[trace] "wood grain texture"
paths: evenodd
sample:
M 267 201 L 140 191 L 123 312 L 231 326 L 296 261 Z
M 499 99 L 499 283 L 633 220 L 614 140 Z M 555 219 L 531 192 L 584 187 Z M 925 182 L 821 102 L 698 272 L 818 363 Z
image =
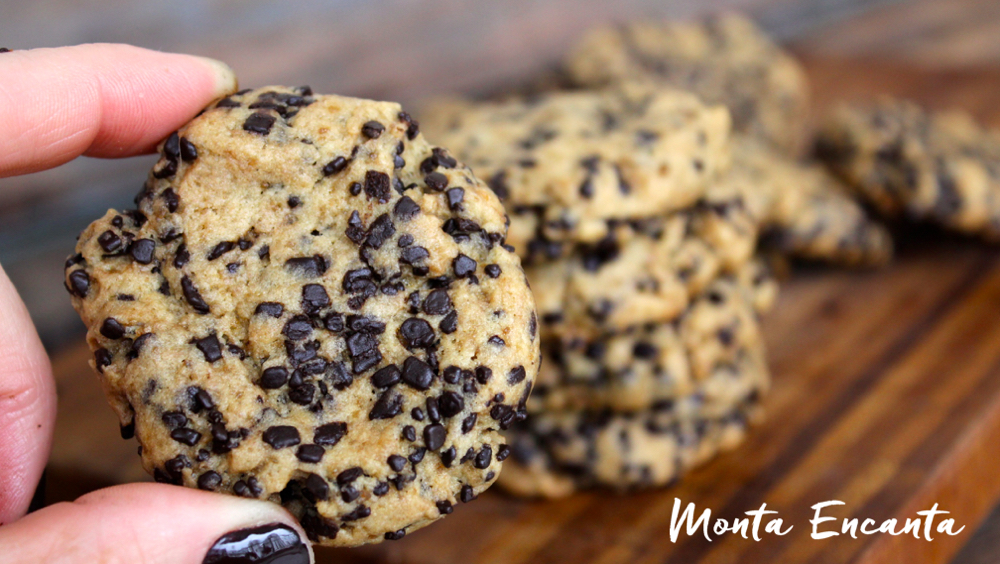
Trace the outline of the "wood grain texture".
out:
M 398 542 L 357 549 L 320 551 L 319 563 L 411 562 L 416 564 L 589 562 L 598 563 L 709 563 L 768 562 L 863 563 L 902 562 L 925 564 L 948 562 L 1000 498 L 1000 371 L 1000 251 L 973 242 L 918 234 L 905 239 L 897 262 L 874 273 L 813 269 L 799 271 L 784 284 L 776 311 L 764 323 L 776 384 L 765 405 L 768 416 L 740 448 L 711 462 L 669 489 L 619 496 L 595 491 L 556 501 L 524 501 L 489 492 L 473 503 L 458 507 L 453 515 Z M 61 407 L 49 477 L 50 501 L 72 498 L 95 487 L 146 478 L 139 467 L 133 442 L 116 440 L 117 427 L 86 362 L 89 353 L 79 346 L 55 359 Z M 1000 68 L 934 72 L 887 62 L 807 59 L 820 109 L 839 99 L 891 93 L 913 97 L 931 106 L 963 106 L 987 122 L 1000 125 Z M 931 543 L 904 535 L 816 540 L 809 538 L 810 505 L 832 499 L 845 501 L 845 507 L 826 511 L 835 517 L 906 518 L 937 503 L 967 529 L 957 537 L 941 537 Z M 671 542 L 668 532 L 674 497 L 712 510 L 715 516 L 732 519 L 765 503 L 796 528 L 786 537 L 767 536 L 759 543 L 728 536 L 710 543 L 698 536 Z

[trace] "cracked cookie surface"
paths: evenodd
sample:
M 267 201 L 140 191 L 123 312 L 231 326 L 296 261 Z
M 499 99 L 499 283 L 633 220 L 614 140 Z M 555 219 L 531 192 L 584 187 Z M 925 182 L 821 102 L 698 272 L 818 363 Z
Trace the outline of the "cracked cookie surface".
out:
M 494 482 L 509 451 L 500 432 L 521 418 L 539 364 L 538 323 L 519 259 L 505 243 L 505 212 L 493 192 L 444 150 L 427 144 L 413 119 L 395 104 L 313 94 L 308 88 L 267 87 L 223 98 L 163 143 L 160 157 L 137 200 L 138 211 L 109 212 L 84 231 L 66 268 L 66 285 L 84 322 L 104 389 L 127 435 L 134 433 L 140 443 L 143 465 L 159 481 L 282 503 L 299 518 L 312 540 L 323 544 L 349 546 L 398 538 L 451 512 L 455 503 L 470 501 Z

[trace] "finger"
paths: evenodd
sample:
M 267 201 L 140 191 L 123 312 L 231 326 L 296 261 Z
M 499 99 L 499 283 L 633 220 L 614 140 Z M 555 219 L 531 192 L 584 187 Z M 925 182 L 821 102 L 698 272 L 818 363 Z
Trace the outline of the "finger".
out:
M 0 546 L 4 547 L 2 561 L 15 563 L 79 564 L 95 562 L 140 564 L 307 564 L 312 562 L 312 554 L 301 528 L 285 510 L 275 504 L 160 484 L 131 484 L 97 491 L 70 503 L 57 504 L 31 514 L 18 521 L 0 528 Z
M 218 61 L 187 55 L 162 53 L 126 45 L 91 44 L 71 47 L 5 52 L 0 56 L 0 177 L 27 173 L 57 166 L 83 154 L 98 157 L 122 157 L 151 151 L 160 140 L 194 116 L 212 100 L 235 91 L 237 85 L 235 76 L 229 67 Z
M 50 449 L 56 406 L 56 395 L 49 362 L 26 309 L 6 275 L 0 266 L 0 523 L 10 522 L 26 512 L 42 472 Z

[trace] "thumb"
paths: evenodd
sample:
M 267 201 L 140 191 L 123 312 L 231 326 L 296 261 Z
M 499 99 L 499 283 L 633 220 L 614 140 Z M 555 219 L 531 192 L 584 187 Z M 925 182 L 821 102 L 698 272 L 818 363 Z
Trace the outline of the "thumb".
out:
M 160 484 L 131 484 L 104 489 L 84 496 L 74 502 L 57 504 L 28 515 L 20 520 L 0 527 L 0 546 L 4 547 L 0 560 L 4 564 L 45 562 L 51 564 L 79 564 L 96 562 L 113 564 L 310 564 L 314 558 L 303 531 L 290 514 L 275 504 Z

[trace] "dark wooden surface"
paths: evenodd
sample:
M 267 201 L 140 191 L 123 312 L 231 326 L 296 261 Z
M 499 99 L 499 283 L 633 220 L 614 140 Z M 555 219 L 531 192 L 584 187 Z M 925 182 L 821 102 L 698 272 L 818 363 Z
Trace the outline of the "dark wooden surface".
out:
M 768 417 L 739 449 L 713 461 L 670 489 L 620 496 L 595 491 L 552 502 L 523 501 L 490 492 L 439 523 L 396 542 L 354 550 L 320 551 L 320 562 L 506 563 L 571 562 L 694 562 L 945 563 L 968 541 L 1000 496 L 1000 322 L 1000 250 L 972 242 L 924 234 L 905 237 L 898 261 L 874 273 L 800 269 L 784 284 L 775 312 L 764 322 L 776 383 L 765 405 Z M 85 362 L 89 354 L 79 345 L 55 358 L 62 403 L 49 477 L 50 499 L 70 499 L 92 488 L 145 478 L 137 463 L 134 443 L 117 440 L 115 423 Z M 836 100 L 888 92 L 912 97 L 934 107 L 965 106 L 984 121 L 1000 126 L 1000 68 L 929 71 L 887 62 L 809 58 L 807 62 L 821 108 Z M 844 500 L 847 506 L 829 513 L 838 517 L 903 518 L 937 503 L 967 529 L 961 534 L 932 541 L 886 536 L 816 540 L 809 538 L 810 505 L 832 499 Z M 765 502 L 796 528 L 786 537 L 767 536 L 759 543 L 728 537 L 711 542 L 683 536 L 676 545 L 668 539 L 669 516 L 675 496 L 730 520 Z M 995 546 L 987 543 L 965 557 L 970 561 L 995 561 Z

